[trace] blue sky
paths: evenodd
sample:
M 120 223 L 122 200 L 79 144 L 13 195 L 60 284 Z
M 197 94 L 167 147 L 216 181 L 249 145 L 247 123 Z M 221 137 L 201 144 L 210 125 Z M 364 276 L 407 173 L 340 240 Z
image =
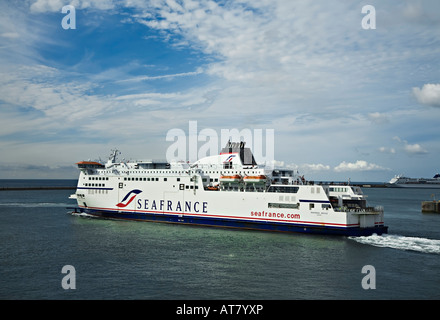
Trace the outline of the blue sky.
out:
M 262 0 L 211 1 L 175 0 L 32 0 L 0 2 L 0 178 L 76 178 L 75 162 L 88 159 L 106 158 L 112 148 L 118 147 L 127 159 L 163 158 L 172 143 L 166 140 L 167 132 L 176 127 L 188 133 L 189 121 L 197 121 L 197 130 L 210 129 L 220 135 L 221 129 L 274 129 L 274 158 L 280 166 L 297 169 L 311 180 L 385 181 L 400 173 L 416 177 L 430 177 L 440 170 L 440 132 L 438 124 L 440 112 L 440 3 L 436 1 L 318 1 Z M 61 22 L 63 18 L 62 7 L 69 4 L 76 8 L 76 29 L 63 30 Z M 373 5 L 376 10 L 376 29 L 363 30 L 361 22 L 365 15 L 361 12 L 364 5 Z

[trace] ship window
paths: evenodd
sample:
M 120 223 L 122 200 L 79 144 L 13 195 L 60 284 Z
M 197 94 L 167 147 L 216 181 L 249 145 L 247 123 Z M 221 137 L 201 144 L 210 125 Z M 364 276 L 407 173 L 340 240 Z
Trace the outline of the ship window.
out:
M 297 203 L 293 204 L 283 203 L 268 203 L 268 208 L 288 208 L 295 209 L 299 208 L 299 204 Z
M 167 178 L 164 178 L 164 181 L 167 181 Z
M 314 208 L 314 203 L 311 203 L 310 202 L 309 207 L 310 210 Z
M 270 189 L 269 187 L 268 192 L 289 193 L 297 193 L 299 189 L 299 187 L 283 186 L 270 186 Z
M 180 178 L 177 178 L 176 181 L 180 181 Z

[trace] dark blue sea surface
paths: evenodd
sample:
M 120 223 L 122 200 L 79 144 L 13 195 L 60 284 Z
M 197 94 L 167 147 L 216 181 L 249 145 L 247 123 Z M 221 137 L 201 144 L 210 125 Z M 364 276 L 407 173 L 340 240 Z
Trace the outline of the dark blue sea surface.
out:
M 309 299 L 440 299 L 440 214 L 421 213 L 421 201 L 430 199 L 438 190 L 375 188 L 363 188 L 371 205 L 383 205 L 385 209 L 385 221 L 389 228 L 389 235 L 354 238 L 298 234 L 288 234 L 129 221 L 104 220 L 70 213 L 66 207 L 76 204 L 67 197 L 75 190 L 30 190 L 0 191 L 0 299 L 221 299 L 260 299 L 264 300 Z M 0 187 L 45 186 L 74 186 L 77 182 L 70 180 L 0 180 Z M 74 275 L 61 272 L 66 264 L 75 268 L 75 289 L 63 289 L 63 277 Z M 373 266 L 375 273 L 375 289 L 363 289 L 362 282 L 363 278 L 374 274 L 361 272 L 364 266 Z

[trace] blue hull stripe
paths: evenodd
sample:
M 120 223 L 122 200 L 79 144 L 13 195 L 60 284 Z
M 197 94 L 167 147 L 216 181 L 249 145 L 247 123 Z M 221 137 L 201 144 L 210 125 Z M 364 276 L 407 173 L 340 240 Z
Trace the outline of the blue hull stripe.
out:
M 86 208 L 79 208 L 80 212 L 84 212 L 88 214 L 105 218 L 114 219 L 137 220 L 155 222 L 175 223 L 193 225 L 234 228 L 268 231 L 289 232 L 294 232 L 320 234 L 352 236 L 366 236 L 374 234 L 380 235 L 387 232 L 388 227 L 381 225 L 373 227 L 364 228 L 356 227 L 315 226 L 301 224 L 283 223 L 277 223 L 269 221 L 255 221 L 235 219 L 202 217 L 197 217 L 184 215 L 156 214 L 133 212 L 121 212 L 106 210 L 101 210 Z

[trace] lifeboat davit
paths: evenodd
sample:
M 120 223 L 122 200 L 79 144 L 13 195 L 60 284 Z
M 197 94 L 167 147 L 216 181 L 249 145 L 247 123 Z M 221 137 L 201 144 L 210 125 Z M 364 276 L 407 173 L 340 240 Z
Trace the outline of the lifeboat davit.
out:
M 256 176 L 245 176 L 243 179 L 244 182 L 249 183 L 265 183 L 267 179 L 268 178 L 264 175 L 258 175 Z

